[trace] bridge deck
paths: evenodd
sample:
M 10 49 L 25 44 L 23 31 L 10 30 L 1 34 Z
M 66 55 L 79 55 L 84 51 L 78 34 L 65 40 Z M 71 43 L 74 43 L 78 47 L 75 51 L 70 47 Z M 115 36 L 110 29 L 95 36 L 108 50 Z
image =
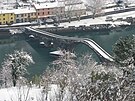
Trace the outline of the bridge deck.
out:
M 81 42 L 87 45 L 91 48 L 96 52 L 97 52 L 99 56 L 100 53 L 100 57 L 101 56 L 107 60 L 112 61 L 114 61 L 112 56 L 109 54 L 102 48 L 94 41 L 91 39 L 85 38 L 81 38 L 71 37 L 58 35 L 48 32 L 37 29 L 32 28 L 30 27 L 26 27 L 26 29 L 27 29 L 34 32 L 38 33 L 44 36 L 48 36 L 54 38 L 62 39 L 67 40 L 73 40 L 79 42 Z

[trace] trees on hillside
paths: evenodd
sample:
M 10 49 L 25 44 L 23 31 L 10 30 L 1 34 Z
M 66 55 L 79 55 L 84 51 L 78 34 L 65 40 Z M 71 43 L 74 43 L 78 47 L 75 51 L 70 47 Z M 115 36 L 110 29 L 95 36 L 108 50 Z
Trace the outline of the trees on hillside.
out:
M 122 37 L 117 41 L 113 47 L 113 51 L 116 62 L 120 63 L 121 64 L 126 65 L 135 64 L 135 36 L 128 36 L 126 37 Z
M 33 60 L 31 56 L 31 55 L 26 52 L 22 50 L 20 51 L 14 51 L 14 53 L 12 54 L 8 54 L 7 57 L 2 64 L 1 75 L 1 80 L 3 84 L 3 86 L 7 87 L 10 86 L 16 86 L 19 81 L 25 80 L 25 77 L 24 76 L 27 72 L 28 74 L 26 67 L 30 65 L 30 64 L 35 62 Z
M 78 60 L 74 60 L 70 58 L 66 57 L 65 58 L 61 58 L 53 62 L 53 68 L 52 70 L 48 69 L 42 77 L 43 78 L 42 85 L 44 85 L 44 91 L 48 94 L 49 94 L 48 84 L 49 86 L 50 84 L 57 85 L 58 88 L 56 92 L 56 96 L 54 96 L 53 100 L 56 101 L 131 101 L 135 100 L 134 89 L 135 89 L 134 84 L 134 75 L 133 71 L 134 67 L 135 66 L 131 65 L 126 68 L 125 67 L 119 68 L 116 66 L 109 65 L 104 65 L 98 64 L 88 55 L 87 55 L 82 58 Z M 48 96 L 48 95 L 46 95 L 46 100 Z
M 53 62 L 50 67 L 45 72 L 42 77 L 42 79 L 37 79 L 37 85 L 41 84 L 43 89 L 41 93 L 37 96 L 36 95 L 37 101 L 90 101 L 134 101 L 135 99 L 135 82 L 134 76 L 135 78 L 134 70 L 135 72 L 135 66 L 132 64 L 125 66 L 122 67 L 118 65 L 113 65 L 99 64 L 92 59 L 91 55 L 85 55 L 78 59 L 74 59 L 69 55 L 71 54 L 67 54 L 63 57 L 61 57 Z M 29 64 L 27 66 L 31 63 L 33 63 L 32 58 L 26 52 L 18 51 L 19 52 L 14 52 L 14 54 L 7 55 L 8 57 L 3 63 L 2 73 L 2 77 L 5 85 L 9 82 L 6 81 L 11 81 L 8 83 L 13 83 L 13 78 L 12 74 L 16 74 L 17 79 L 16 83 L 18 83 L 19 77 L 23 77 L 23 76 L 26 72 L 25 64 Z M 20 69 L 21 65 L 23 65 L 22 68 L 21 67 Z M 28 60 L 30 61 L 32 62 L 28 62 Z M 16 64 L 20 64 L 20 66 L 18 65 Z M 26 57 L 28 58 L 23 58 Z M 19 99 L 21 98 L 20 96 Z

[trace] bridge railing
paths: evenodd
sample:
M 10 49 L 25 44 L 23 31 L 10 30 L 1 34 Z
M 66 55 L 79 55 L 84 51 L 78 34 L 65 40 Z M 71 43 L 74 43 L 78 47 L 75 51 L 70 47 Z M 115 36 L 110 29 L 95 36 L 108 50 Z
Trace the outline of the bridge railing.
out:
M 27 27 L 27 29 L 41 34 L 44 35 L 49 36 L 55 38 L 63 39 L 70 40 L 81 41 L 80 38 L 73 37 L 63 36 L 55 34 L 41 30 L 30 27 Z
M 86 42 L 86 41 L 89 41 L 92 42 L 95 45 L 103 52 L 113 61 L 114 58 L 99 45 L 94 41 L 92 39 L 84 38 L 84 40 L 82 40 Z M 88 42 L 87 44 L 91 45 Z M 85 40 L 87 40 L 85 41 Z M 86 43 L 85 44 L 86 44 Z

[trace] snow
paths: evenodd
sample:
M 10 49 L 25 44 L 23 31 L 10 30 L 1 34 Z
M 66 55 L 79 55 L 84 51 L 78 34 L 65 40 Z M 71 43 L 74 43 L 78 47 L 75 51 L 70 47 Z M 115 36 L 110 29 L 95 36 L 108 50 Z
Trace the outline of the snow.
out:
M 77 56 L 73 53 L 67 52 L 65 50 L 61 51 L 63 50 L 58 50 L 56 51 L 50 52 L 51 55 L 61 56 L 65 56 L 66 55 L 71 54 L 71 57 L 75 57 Z
M 12 88 L 8 88 L 0 89 L 0 101 L 18 101 L 19 97 L 19 95 L 22 95 L 21 99 L 23 100 L 21 101 L 25 101 L 27 93 L 29 93 L 28 98 L 29 100 L 26 101 L 36 101 L 36 97 L 38 97 L 40 95 L 41 89 L 37 88 L 32 88 L 24 87 L 18 88 L 20 87 L 10 87 Z M 35 100 L 32 100 L 33 99 Z
M 56 2 L 51 2 L 53 3 L 42 3 L 34 4 L 35 8 L 37 9 L 50 8 L 60 7 L 64 7 L 64 4 Z
M 51 52 L 49 53 L 53 55 L 58 55 L 63 56 L 65 54 L 61 51 L 60 50 Z
M 9 9 L 5 10 L 7 9 L 2 10 L 4 9 L 0 10 L 0 12 L 1 14 L 6 13 L 10 13 L 19 14 L 32 13 L 36 13 L 36 10 L 34 8 L 26 7 L 28 8 L 23 8 L 13 9 L 7 10 Z
M 85 25 L 86 26 L 100 24 L 106 24 L 119 25 L 123 24 L 128 25 L 130 24 L 128 23 L 123 21 L 119 22 L 117 21 L 113 22 L 109 21 L 108 22 L 104 20 L 106 20 L 106 17 L 98 17 L 94 19 L 91 18 L 78 21 L 73 21 L 69 23 L 70 22 L 60 23 L 59 27 L 63 27 L 67 28 L 69 26 L 73 26 L 77 27 Z
M 0 10 L 0 14 L 9 13 L 14 13 L 14 11 L 12 10 Z
M 65 11 L 73 10 L 86 9 L 85 5 L 83 4 L 77 4 L 73 5 L 69 5 L 65 6 Z
M 91 48 L 93 48 L 105 58 L 111 61 L 113 61 L 113 59 L 109 57 L 111 56 L 107 54 L 96 45 L 92 42 L 88 40 L 83 40 L 86 42 L 90 45 L 93 47 Z
M 44 42 L 40 42 L 41 46 L 42 45 L 46 44 Z
M 15 14 L 19 14 L 32 13 L 36 13 L 36 10 L 34 8 L 26 7 L 28 8 L 23 8 L 13 9 L 13 11 Z
M 41 100 L 46 98 L 46 96 L 45 92 L 43 92 L 43 87 L 39 88 L 34 86 L 30 87 L 26 86 L 20 86 L 22 87 L 18 87 L 4 88 L 0 89 L 0 101 L 43 101 Z M 57 101 L 56 98 L 58 97 L 56 97 L 58 93 L 59 90 L 57 85 L 53 84 L 52 83 L 49 87 L 48 95 L 47 96 L 47 100 L 45 101 Z

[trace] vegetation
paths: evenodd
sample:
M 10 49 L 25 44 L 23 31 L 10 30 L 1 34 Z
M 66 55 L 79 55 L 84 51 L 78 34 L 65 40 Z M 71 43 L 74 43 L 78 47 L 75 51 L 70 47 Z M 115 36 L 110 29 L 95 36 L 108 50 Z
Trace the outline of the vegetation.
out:
M 12 54 L 8 54 L 7 57 L 2 64 L 1 76 L 1 80 L 3 84 L 3 86 L 7 87 L 12 86 L 16 86 L 18 82 L 19 83 L 20 83 L 26 80 L 27 79 L 23 76 L 27 73 L 28 73 L 26 67 L 30 65 L 31 63 L 35 63 L 34 62 L 32 58 L 28 53 L 23 51 L 23 50 L 19 51 L 14 51 L 14 53 Z
M 28 96 L 30 91 L 30 87 L 36 85 L 34 86 L 39 87 L 41 90 L 40 95 L 36 100 L 33 98 L 36 101 L 91 101 L 134 101 L 135 99 L 135 78 L 134 80 L 135 75 L 134 70 L 135 72 L 134 60 L 135 52 L 134 54 L 135 45 L 134 36 L 131 37 L 127 36 L 129 37 L 121 38 L 119 39 L 114 46 L 113 50 L 116 61 L 122 65 L 113 64 L 115 63 L 109 64 L 99 64 L 92 59 L 91 55 L 85 55 L 78 59 L 75 59 L 71 58 L 70 54 L 68 54 L 63 57 L 61 57 L 51 63 L 51 65 L 46 69 L 44 73 L 40 76 L 35 75 L 32 79 L 31 85 L 28 89 L 25 97 L 25 101 L 29 100 Z M 32 63 L 34 63 L 31 56 L 26 52 L 22 51 L 16 51 L 12 54 L 9 54 L 2 64 L 1 76 L 2 84 L 6 87 L 10 86 L 15 86 L 18 84 L 22 85 L 21 86 L 19 90 L 23 89 L 24 90 L 21 82 L 26 80 L 24 76 L 27 72 L 26 66 L 28 66 Z M 20 93 L 20 97 L 17 99 L 20 99 L 22 95 Z
M 127 65 L 134 64 L 135 62 L 135 37 L 133 36 L 126 36 L 128 37 L 123 38 L 125 37 L 122 37 L 117 41 L 113 47 L 114 56 L 116 61 L 117 62 L 121 64 L 122 65 Z
M 86 4 L 87 9 L 89 12 L 90 10 L 93 16 L 93 20 L 94 19 L 96 14 L 101 13 L 103 5 L 105 4 L 105 0 L 100 1 L 102 0 L 86 0 L 87 3 Z
M 46 71 L 42 77 L 42 85 L 44 86 L 44 90 L 46 93 L 46 99 L 47 99 L 49 91 L 47 86 L 53 84 L 57 85 L 58 89 L 53 99 L 57 99 L 54 101 L 133 101 L 135 96 L 134 95 L 134 74 L 134 66 L 132 65 L 126 67 L 118 68 L 118 66 L 113 65 L 99 65 L 90 57 L 92 56 L 87 55 L 80 59 L 79 61 L 73 60 L 69 58 L 64 58 L 57 60 L 53 62 L 53 70 L 52 68 L 47 70 Z

